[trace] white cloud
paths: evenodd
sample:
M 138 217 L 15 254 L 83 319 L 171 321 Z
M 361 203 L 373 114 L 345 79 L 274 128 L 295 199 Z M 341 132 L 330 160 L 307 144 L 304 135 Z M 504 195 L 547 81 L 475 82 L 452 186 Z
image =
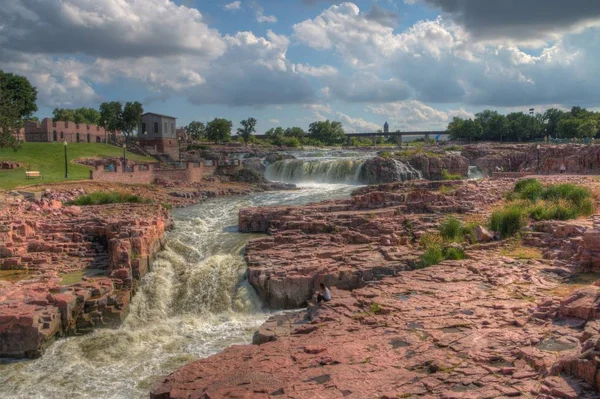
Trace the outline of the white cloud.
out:
M 223 5 L 224 10 L 229 11 L 233 11 L 242 9 L 241 8 L 241 1 L 239 0 Z
M 377 115 L 382 116 L 388 120 L 390 124 L 390 131 L 401 130 L 416 130 L 441 129 L 446 129 L 448 123 L 454 116 L 458 116 L 462 118 L 471 118 L 475 116 L 463 109 L 444 111 L 437 109 L 417 101 L 408 101 L 371 105 L 367 106 L 367 110 Z
M 306 75 L 316 77 L 328 77 L 333 76 L 338 74 L 338 70 L 334 67 L 329 65 L 323 65 L 318 67 L 305 64 L 295 64 L 295 68 L 297 72 Z
M 0 31 L 0 42 L 5 50 L 12 50 L 21 52 L 57 54 L 80 53 L 95 57 L 120 58 L 146 56 L 166 56 L 176 54 L 194 54 L 212 57 L 221 55 L 225 51 L 225 46 L 218 31 L 209 28 L 200 12 L 196 9 L 176 5 L 173 1 L 161 0 L 43 0 L 21 0 L 9 2 L 0 7 L 0 19 L 3 27 Z
M 347 115 L 341 112 L 337 112 L 336 116 L 343 126 L 346 132 L 367 133 L 377 132 L 378 130 L 382 129 L 382 126 L 365 120 L 361 118 L 355 118 Z
M 271 15 L 264 15 L 262 11 L 257 11 L 256 16 L 256 18 L 257 22 L 262 23 L 276 23 L 278 20 L 275 16 Z
M 268 122 L 275 125 L 280 125 L 280 121 L 277 119 L 269 119 Z

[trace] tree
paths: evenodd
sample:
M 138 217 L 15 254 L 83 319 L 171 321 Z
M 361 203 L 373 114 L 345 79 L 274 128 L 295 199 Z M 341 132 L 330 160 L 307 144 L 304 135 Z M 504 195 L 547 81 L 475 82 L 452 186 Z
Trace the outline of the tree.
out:
M 558 126 L 561 120 L 565 117 L 567 113 L 558 109 L 552 108 L 545 111 L 543 115 L 543 119 L 545 126 L 545 135 L 552 137 L 558 137 L 558 133 L 559 131 Z
M 53 111 L 53 118 L 52 118 L 54 122 L 61 121 L 73 121 L 75 120 L 74 111 L 73 109 L 69 109 L 55 108 Z
M 581 120 L 570 116 L 565 118 L 564 118 L 559 122 L 558 127 L 558 131 L 559 137 L 564 138 L 573 138 L 578 137 L 578 132 L 581 124 Z
M 87 124 L 98 125 L 101 117 L 100 113 L 98 110 L 91 108 L 85 108 L 69 109 L 55 108 L 53 111 L 53 121 L 71 121 L 80 124 L 80 123 Z
M 143 113 L 143 108 L 142 104 L 136 101 L 134 102 L 127 102 L 124 107 L 117 101 L 105 102 L 100 105 L 100 125 L 109 131 L 121 131 L 125 136 L 127 142 L 132 134 L 138 127 L 141 122 L 141 118 Z
M 244 141 L 246 145 L 250 139 L 252 134 L 256 131 L 255 127 L 256 127 L 257 120 L 254 118 L 249 118 L 245 120 L 242 120 L 240 123 L 242 127 L 237 129 L 237 133 Z
M 452 140 L 462 140 L 475 141 L 480 140 L 483 136 L 483 129 L 481 125 L 477 120 L 469 119 L 464 120 L 455 116 L 448 126 L 448 131 Z
M 196 121 L 192 121 L 185 127 L 185 131 L 195 140 L 198 140 L 205 137 L 206 131 L 206 127 L 204 123 Z
M 298 127 L 294 127 L 290 128 L 287 128 L 284 133 L 286 137 L 294 137 L 301 141 L 306 135 L 306 133 L 302 128 Z
M 221 118 L 216 118 L 207 124 L 206 131 L 206 137 L 210 140 L 216 142 L 224 142 L 229 141 L 231 136 L 232 122 L 228 120 Z
M 597 121 L 591 118 L 588 118 L 580 123 L 577 129 L 577 138 L 594 138 L 598 132 L 598 125 Z
M 327 145 L 331 145 L 342 144 L 345 140 L 345 134 L 341 122 L 337 121 L 332 121 L 327 120 L 325 121 L 320 121 L 314 122 L 310 124 L 309 129 L 310 138 L 320 142 Z
M 502 141 L 506 135 L 508 128 L 508 121 L 506 116 L 499 114 L 497 111 L 485 110 L 483 112 L 476 114 L 476 121 L 482 126 L 482 135 L 484 140 L 497 140 Z
M 121 130 L 126 137 L 126 140 L 128 140 L 130 135 L 132 135 L 134 131 L 136 131 L 141 123 L 142 116 L 144 112 L 142 104 L 136 101 L 134 102 L 127 102 L 124 107 L 123 112 L 123 124 Z
M 24 121 L 30 117 L 38 109 L 36 104 L 37 96 L 37 90 L 25 77 L 4 72 L 0 70 L 0 127 L 1 131 L 0 138 L 0 148 L 5 147 L 11 147 L 16 150 L 19 148 L 20 144 L 16 134 L 23 125 Z

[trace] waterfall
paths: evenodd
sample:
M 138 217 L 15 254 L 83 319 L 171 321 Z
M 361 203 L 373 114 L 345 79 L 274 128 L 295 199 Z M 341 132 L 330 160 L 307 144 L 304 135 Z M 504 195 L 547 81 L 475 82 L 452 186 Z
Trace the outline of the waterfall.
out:
M 359 179 L 360 171 L 364 163 L 364 159 L 338 159 L 316 160 L 288 159 L 276 162 L 267 169 L 266 175 L 267 179 L 277 181 L 294 183 L 309 182 L 328 183 L 359 184 Z
M 483 178 L 484 176 L 483 172 L 476 166 L 469 166 L 468 173 L 468 179 L 471 180 L 475 180 Z
M 289 183 L 301 183 L 305 182 L 351 184 L 373 184 L 420 179 L 422 178 L 421 172 L 415 169 L 410 165 L 397 160 L 378 158 L 363 158 L 355 159 L 293 159 L 278 161 L 268 168 L 265 175 L 267 179 Z

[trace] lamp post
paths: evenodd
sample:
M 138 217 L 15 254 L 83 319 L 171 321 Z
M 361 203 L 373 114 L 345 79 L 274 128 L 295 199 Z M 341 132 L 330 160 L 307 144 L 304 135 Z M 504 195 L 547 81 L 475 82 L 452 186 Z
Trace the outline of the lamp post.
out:
M 530 108 L 529 110 L 529 114 L 532 118 L 532 123 L 531 138 L 534 139 L 535 139 L 534 135 L 535 127 L 534 110 L 534 108 Z
M 181 168 L 181 145 L 182 137 L 180 136 L 178 136 L 178 152 L 179 164 Z
M 123 149 L 123 171 L 125 171 L 126 165 L 126 144 L 124 143 L 122 147 Z
M 539 176 L 540 172 L 540 149 L 541 147 L 539 143 L 536 148 L 537 148 L 537 173 Z
M 65 165 L 65 179 L 67 179 L 69 178 L 68 173 L 68 163 L 67 146 L 68 144 L 66 140 L 65 139 L 64 143 Z

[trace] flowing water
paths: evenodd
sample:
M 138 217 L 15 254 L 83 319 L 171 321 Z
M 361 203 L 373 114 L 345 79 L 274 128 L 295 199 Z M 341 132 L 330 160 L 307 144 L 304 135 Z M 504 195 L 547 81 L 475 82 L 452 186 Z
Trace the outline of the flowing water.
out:
M 364 172 L 363 168 L 366 160 L 375 157 L 376 153 L 363 153 L 339 151 L 330 152 L 290 153 L 297 158 L 278 161 L 268 167 L 265 176 L 270 180 L 291 183 L 313 182 L 347 184 L 360 184 L 364 181 L 371 183 L 377 183 L 377 181 L 369 181 Z M 389 172 L 394 175 L 396 179 L 401 181 L 419 179 L 423 177 L 421 173 L 408 164 L 397 160 L 393 160 L 393 170 Z
M 167 235 L 166 249 L 159 254 L 153 265 L 153 270 L 144 277 L 137 294 L 132 300 L 130 313 L 120 328 L 112 330 L 98 330 L 92 334 L 59 340 L 39 359 L 31 361 L 1 361 L 0 366 L 0 398 L 146 398 L 153 383 L 158 378 L 195 359 L 212 355 L 233 344 L 249 344 L 255 330 L 266 320 L 269 314 L 262 310 L 255 293 L 245 279 L 246 266 L 240 252 L 251 235 L 237 233 L 237 216 L 239 208 L 266 205 L 302 204 L 347 196 L 354 187 L 345 185 L 326 185 L 312 184 L 299 191 L 261 193 L 245 197 L 225 198 L 217 199 L 184 209 L 174 211 L 175 229 Z

